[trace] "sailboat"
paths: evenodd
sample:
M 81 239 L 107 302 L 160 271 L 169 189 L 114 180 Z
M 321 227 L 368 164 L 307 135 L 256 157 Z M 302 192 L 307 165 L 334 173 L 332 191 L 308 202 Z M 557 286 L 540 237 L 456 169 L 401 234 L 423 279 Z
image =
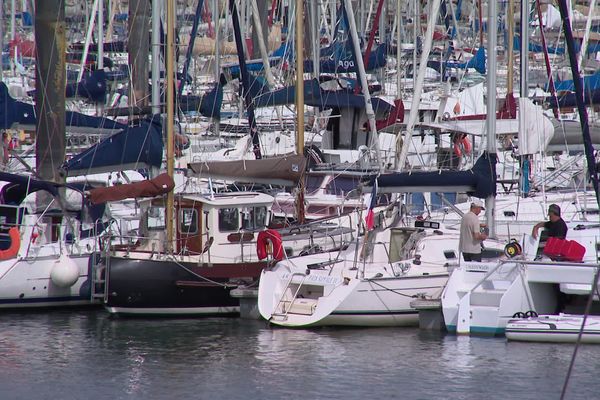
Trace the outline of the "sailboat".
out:
M 239 301 L 230 296 L 230 291 L 240 285 L 255 286 L 261 271 L 276 261 L 295 254 L 317 252 L 322 247 L 342 249 L 352 237 L 352 230 L 341 228 L 336 224 L 321 223 L 317 226 L 296 226 L 286 229 L 269 229 L 273 197 L 263 193 L 242 191 L 238 192 L 216 192 L 212 190 L 202 193 L 183 193 L 175 195 L 170 190 L 164 195 L 140 201 L 140 234 L 131 238 L 125 246 L 110 246 L 96 259 L 105 277 L 104 306 L 111 314 L 126 315 L 229 315 L 239 313 Z M 272 184 L 296 185 L 305 170 L 305 157 L 301 154 L 266 159 L 244 160 L 233 163 L 198 163 L 189 165 L 189 173 L 204 177 L 208 171 L 214 178 L 230 176 L 251 175 L 254 182 L 260 174 Z M 167 175 L 172 175 L 172 139 L 167 135 Z M 167 99 L 167 132 L 172 132 L 172 102 Z M 231 0 L 230 5 L 233 17 L 237 19 L 236 3 Z M 167 78 L 172 79 L 172 66 L 167 65 Z M 172 89 L 171 84 L 167 83 L 167 95 Z M 172 35 L 172 21 L 167 36 Z M 167 13 L 173 13 L 172 4 Z

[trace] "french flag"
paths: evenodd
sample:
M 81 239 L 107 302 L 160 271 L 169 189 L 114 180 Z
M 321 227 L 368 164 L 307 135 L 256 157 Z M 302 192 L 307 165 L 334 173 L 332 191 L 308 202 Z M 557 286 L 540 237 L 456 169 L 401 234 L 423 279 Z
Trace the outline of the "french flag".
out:
M 365 223 L 367 231 L 373 230 L 374 224 L 374 208 L 376 204 L 377 198 L 377 192 L 378 188 L 377 179 L 375 179 L 374 182 L 371 194 L 370 195 L 366 195 L 364 200 L 365 204 L 368 204 L 368 210 L 367 214 L 365 218 Z

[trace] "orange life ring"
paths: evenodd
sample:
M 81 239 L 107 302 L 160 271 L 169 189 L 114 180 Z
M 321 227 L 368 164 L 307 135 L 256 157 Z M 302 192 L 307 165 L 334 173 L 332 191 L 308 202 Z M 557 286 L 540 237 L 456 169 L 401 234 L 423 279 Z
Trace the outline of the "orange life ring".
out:
M 467 137 L 466 135 L 465 135 L 461 137 L 459 136 L 456 140 L 452 141 L 454 142 L 453 149 L 455 155 L 459 157 L 463 156 L 463 149 L 464 151 L 464 155 L 466 155 L 470 154 L 472 150 L 472 146 L 470 141 Z
M 273 259 L 278 261 L 283 260 L 285 254 L 283 248 L 281 234 L 277 231 L 272 229 L 268 229 L 259 233 L 257 239 L 257 255 L 260 260 L 265 259 L 268 255 L 268 245 L 272 246 L 272 253 Z
M 10 239 L 10 247 L 5 250 L 0 250 L 0 260 L 4 260 L 16 257 L 19 251 L 20 247 L 20 234 L 18 228 L 14 227 L 11 227 L 8 232 Z

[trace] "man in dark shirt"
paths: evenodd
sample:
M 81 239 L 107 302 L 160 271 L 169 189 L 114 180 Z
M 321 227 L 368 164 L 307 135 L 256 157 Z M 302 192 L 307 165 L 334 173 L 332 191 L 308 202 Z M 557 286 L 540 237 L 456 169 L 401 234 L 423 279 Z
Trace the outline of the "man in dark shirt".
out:
M 538 234 L 538 230 L 542 227 L 548 231 L 548 237 L 554 237 L 565 240 L 568 228 L 565 222 L 561 217 L 561 210 L 559 206 L 555 204 L 551 204 L 548 209 L 549 221 L 544 221 L 540 222 L 533 227 L 532 234 L 533 238 L 537 238 Z

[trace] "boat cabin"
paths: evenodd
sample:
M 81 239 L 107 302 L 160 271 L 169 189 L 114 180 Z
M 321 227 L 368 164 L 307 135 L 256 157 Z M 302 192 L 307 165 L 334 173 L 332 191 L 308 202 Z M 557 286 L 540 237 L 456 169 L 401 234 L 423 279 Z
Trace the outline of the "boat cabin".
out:
M 190 256 L 206 254 L 210 257 L 222 257 L 229 258 L 238 253 L 240 257 L 244 254 L 256 256 L 255 243 L 258 232 L 264 230 L 270 221 L 273 197 L 265 194 L 253 192 L 234 192 L 208 195 L 195 194 L 175 196 L 175 238 L 174 251 L 178 254 Z M 140 234 L 142 238 L 136 251 L 146 251 L 161 252 L 165 250 L 166 233 L 165 212 L 165 200 L 160 198 L 146 200 L 141 203 L 142 210 L 140 224 Z

